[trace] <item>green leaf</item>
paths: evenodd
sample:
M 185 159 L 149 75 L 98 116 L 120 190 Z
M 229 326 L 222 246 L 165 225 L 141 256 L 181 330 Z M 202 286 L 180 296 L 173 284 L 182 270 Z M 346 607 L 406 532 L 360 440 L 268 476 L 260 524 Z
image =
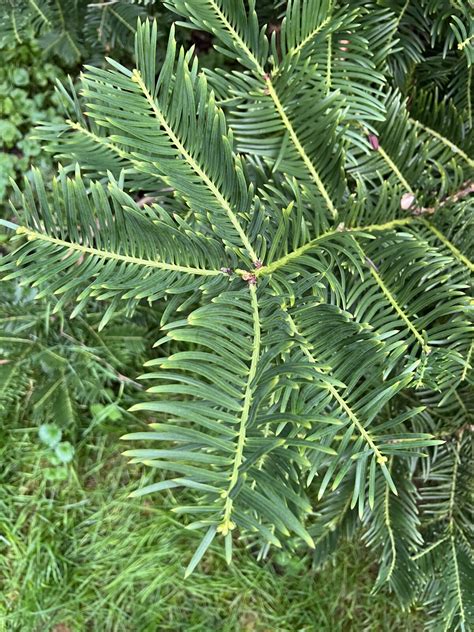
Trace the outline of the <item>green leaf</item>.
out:
M 53 448 L 57 447 L 61 439 L 62 431 L 54 424 L 50 423 L 48 424 L 43 424 L 39 427 L 38 434 L 41 441 L 49 447 Z
M 65 464 L 71 462 L 74 457 L 75 452 L 74 448 L 70 442 L 59 442 L 55 447 L 55 453 L 58 458 L 61 462 Z
M 192 573 L 200 561 L 211 544 L 216 534 L 217 527 L 213 525 L 209 527 L 209 528 L 192 557 L 185 571 L 185 578 L 189 577 Z

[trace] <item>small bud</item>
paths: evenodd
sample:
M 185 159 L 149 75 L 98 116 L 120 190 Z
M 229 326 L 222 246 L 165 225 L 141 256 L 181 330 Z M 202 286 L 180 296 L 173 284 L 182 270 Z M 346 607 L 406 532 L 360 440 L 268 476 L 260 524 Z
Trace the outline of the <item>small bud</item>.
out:
M 236 527 L 235 523 L 234 523 L 229 519 L 225 519 L 217 528 L 217 532 L 225 536 Z
M 373 150 L 377 151 L 379 148 L 379 141 L 377 136 L 373 134 L 369 134 L 368 138 L 371 146 Z
M 263 262 L 257 259 L 253 264 L 254 265 L 255 269 L 259 269 L 263 267 Z
M 400 203 L 401 209 L 406 210 L 408 210 L 412 205 L 415 199 L 415 196 L 411 193 L 408 192 L 404 194 L 403 195 Z
M 263 88 L 263 94 L 265 95 L 269 95 L 270 93 L 269 86 L 267 85 L 270 80 L 270 75 L 267 73 L 266 72 L 263 76 L 263 78 L 265 82 L 266 85 Z
M 250 286 L 251 285 L 256 285 L 256 278 L 255 274 L 248 272 L 247 272 L 243 274 L 242 277 L 243 280 L 248 282 Z
M 231 275 L 233 274 L 233 270 L 231 268 L 227 267 L 223 267 L 219 270 L 223 273 L 226 274 Z

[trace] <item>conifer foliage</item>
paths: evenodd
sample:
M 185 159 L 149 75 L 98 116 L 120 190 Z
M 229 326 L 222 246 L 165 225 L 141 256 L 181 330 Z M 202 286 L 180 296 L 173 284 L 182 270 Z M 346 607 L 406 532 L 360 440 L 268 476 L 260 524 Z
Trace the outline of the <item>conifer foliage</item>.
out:
M 165 50 L 154 20 L 139 21 L 135 38 L 135 66 L 132 70 L 109 58 L 105 67 L 86 66 L 78 94 L 72 84 L 61 88 L 66 114 L 64 124 L 44 124 L 39 132 L 64 164 L 49 190 L 39 173 L 16 197 L 17 222 L 1 221 L 16 232 L 16 249 L 2 261 L 2 275 L 40 288 L 39 297 L 57 294 L 56 310 L 75 301 L 74 317 L 94 300 L 103 305 L 102 327 L 119 311 L 128 319 L 143 300 L 162 310 L 160 336 L 144 377 L 149 393 L 132 409 L 148 414 L 151 430 L 124 436 L 132 462 L 157 469 L 157 482 L 134 492 L 139 496 L 181 487 L 183 503 L 173 507 L 190 529 L 202 530 L 202 540 L 187 566 L 190 574 L 215 540 L 222 541 L 228 561 L 239 542 L 260 542 L 262 555 L 272 548 L 310 546 L 321 563 L 336 547 L 340 538 L 350 535 L 379 551 L 380 567 L 376 588 L 387 584 L 404 604 L 426 603 L 434 629 L 467 630 L 472 610 L 469 488 L 469 446 L 473 348 L 469 297 L 472 236 L 472 103 L 473 25 L 468 3 L 452 1 L 296 0 L 275 4 L 270 27 L 258 16 L 255 0 L 168 0 L 165 4 L 176 16 Z M 175 29 L 190 28 L 210 32 L 215 49 L 230 59 L 224 68 L 201 69 L 194 51 L 177 46 Z

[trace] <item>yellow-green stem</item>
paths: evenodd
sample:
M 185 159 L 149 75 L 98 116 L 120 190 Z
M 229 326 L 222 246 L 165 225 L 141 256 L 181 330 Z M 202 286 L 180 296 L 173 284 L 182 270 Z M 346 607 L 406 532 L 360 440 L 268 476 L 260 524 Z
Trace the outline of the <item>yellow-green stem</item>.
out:
M 265 276 L 271 274 L 281 267 L 285 266 L 294 259 L 296 259 L 325 239 L 343 232 L 350 232 L 352 233 L 390 230 L 402 226 L 411 224 L 417 221 L 417 218 L 409 217 L 388 222 L 381 224 L 375 224 L 350 228 L 336 229 L 329 231 L 305 244 L 295 250 L 267 265 L 260 268 L 255 271 L 256 277 Z
M 224 535 L 234 528 L 234 524 L 232 520 L 233 499 L 229 496 L 238 481 L 239 469 L 243 461 L 243 455 L 247 431 L 247 425 L 249 417 L 253 394 L 253 381 L 256 374 L 258 362 L 260 356 L 261 338 L 261 331 L 258 302 L 255 285 L 249 285 L 253 317 L 253 347 L 251 361 L 245 391 L 244 400 L 240 422 L 239 432 L 229 485 L 225 493 L 225 499 L 224 513 L 222 521 L 218 527 L 218 531 Z
M 388 458 L 380 452 L 371 436 L 347 403 L 334 386 L 328 382 L 325 382 L 325 386 L 332 396 L 347 415 L 349 419 L 355 426 L 374 454 L 378 463 L 383 464 L 387 462 Z M 314 365 L 315 371 L 324 376 L 323 372 L 317 368 L 317 363 L 315 358 L 310 351 L 307 344 L 300 344 L 301 349 L 308 359 L 310 363 Z M 298 330 L 295 322 L 287 311 L 288 320 L 294 334 L 299 338 L 304 339 Z
M 188 151 L 168 123 L 166 118 L 161 111 L 152 95 L 146 86 L 139 71 L 135 69 L 131 79 L 138 84 L 150 106 L 155 116 L 179 152 L 193 170 L 199 176 L 209 189 L 225 212 L 240 238 L 252 261 L 256 261 L 258 257 L 251 244 L 249 239 L 242 228 L 237 217 L 231 207 L 229 202 L 222 194 L 216 185 Z
M 430 348 L 421 333 L 416 328 L 397 301 L 393 294 L 385 283 L 381 276 L 374 267 L 370 264 L 369 268 L 370 272 L 376 281 L 383 293 L 398 315 L 403 320 L 407 327 L 420 344 L 424 353 L 428 354 L 430 352 Z M 366 254 L 358 242 L 354 239 L 355 244 L 365 262 L 368 258 Z
M 421 219 L 425 226 L 429 228 L 437 237 L 453 254 L 456 258 L 467 266 L 470 271 L 474 271 L 474 265 L 466 256 L 462 254 L 460 250 L 449 241 L 436 227 L 425 219 Z
M 99 249 L 92 247 L 70 242 L 34 231 L 20 225 L 16 232 L 17 234 L 26 236 L 28 240 L 39 240 L 57 245 L 73 251 L 77 251 L 81 253 L 99 257 L 103 259 L 110 259 L 132 264 L 172 271 L 182 272 L 193 275 L 211 276 L 215 276 L 223 274 L 220 270 L 211 270 L 184 266 L 130 256 Z
M 443 136 L 438 132 L 426 126 L 419 121 L 415 119 L 410 119 L 414 125 L 418 127 L 430 135 L 437 139 L 451 149 L 454 153 L 459 155 L 466 161 L 468 165 L 474 168 L 474 162 L 463 150 L 453 143 L 448 139 Z

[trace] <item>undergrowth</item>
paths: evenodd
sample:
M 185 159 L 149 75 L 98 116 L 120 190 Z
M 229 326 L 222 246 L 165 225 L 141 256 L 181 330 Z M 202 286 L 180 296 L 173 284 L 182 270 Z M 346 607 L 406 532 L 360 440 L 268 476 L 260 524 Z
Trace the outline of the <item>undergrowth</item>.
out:
M 56 64 L 42 56 L 38 45 L 33 39 L 16 46 L 10 44 L 0 48 L 0 217 L 8 205 L 8 197 L 11 192 L 10 179 L 20 180 L 23 175 L 29 175 L 33 163 L 46 174 L 52 172 L 53 160 L 47 153 L 41 151 L 41 143 L 34 135 L 34 128 L 40 120 L 52 122 L 61 120 L 59 112 L 60 104 L 54 89 L 55 80 L 61 80 L 64 76 L 62 69 Z
M 35 427 L 13 427 L 4 431 L 0 457 L 4 466 L 0 475 L 2 533 L 6 533 L 10 544 L 0 543 L 0 616 L 3 620 L 2 632 L 108 632 L 180 632 L 258 632 L 363 631 L 422 630 L 417 614 L 405 614 L 386 593 L 370 594 L 376 570 L 373 557 L 363 548 L 342 545 L 335 561 L 321 571 L 312 570 L 311 556 L 305 555 L 291 560 L 278 553 L 263 563 L 257 563 L 252 550 L 239 549 L 235 564 L 228 568 L 219 549 L 215 548 L 190 581 L 184 581 L 183 575 L 193 543 L 169 514 L 157 504 L 126 498 L 130 491 L 147 480 L 135 481 L 117 450 L 118 430 L 109 425 L 88 434 L 84 425 L 77 442 L 75 456 L 66 481 L 51 482 L 43 475 L 48 463 Z

